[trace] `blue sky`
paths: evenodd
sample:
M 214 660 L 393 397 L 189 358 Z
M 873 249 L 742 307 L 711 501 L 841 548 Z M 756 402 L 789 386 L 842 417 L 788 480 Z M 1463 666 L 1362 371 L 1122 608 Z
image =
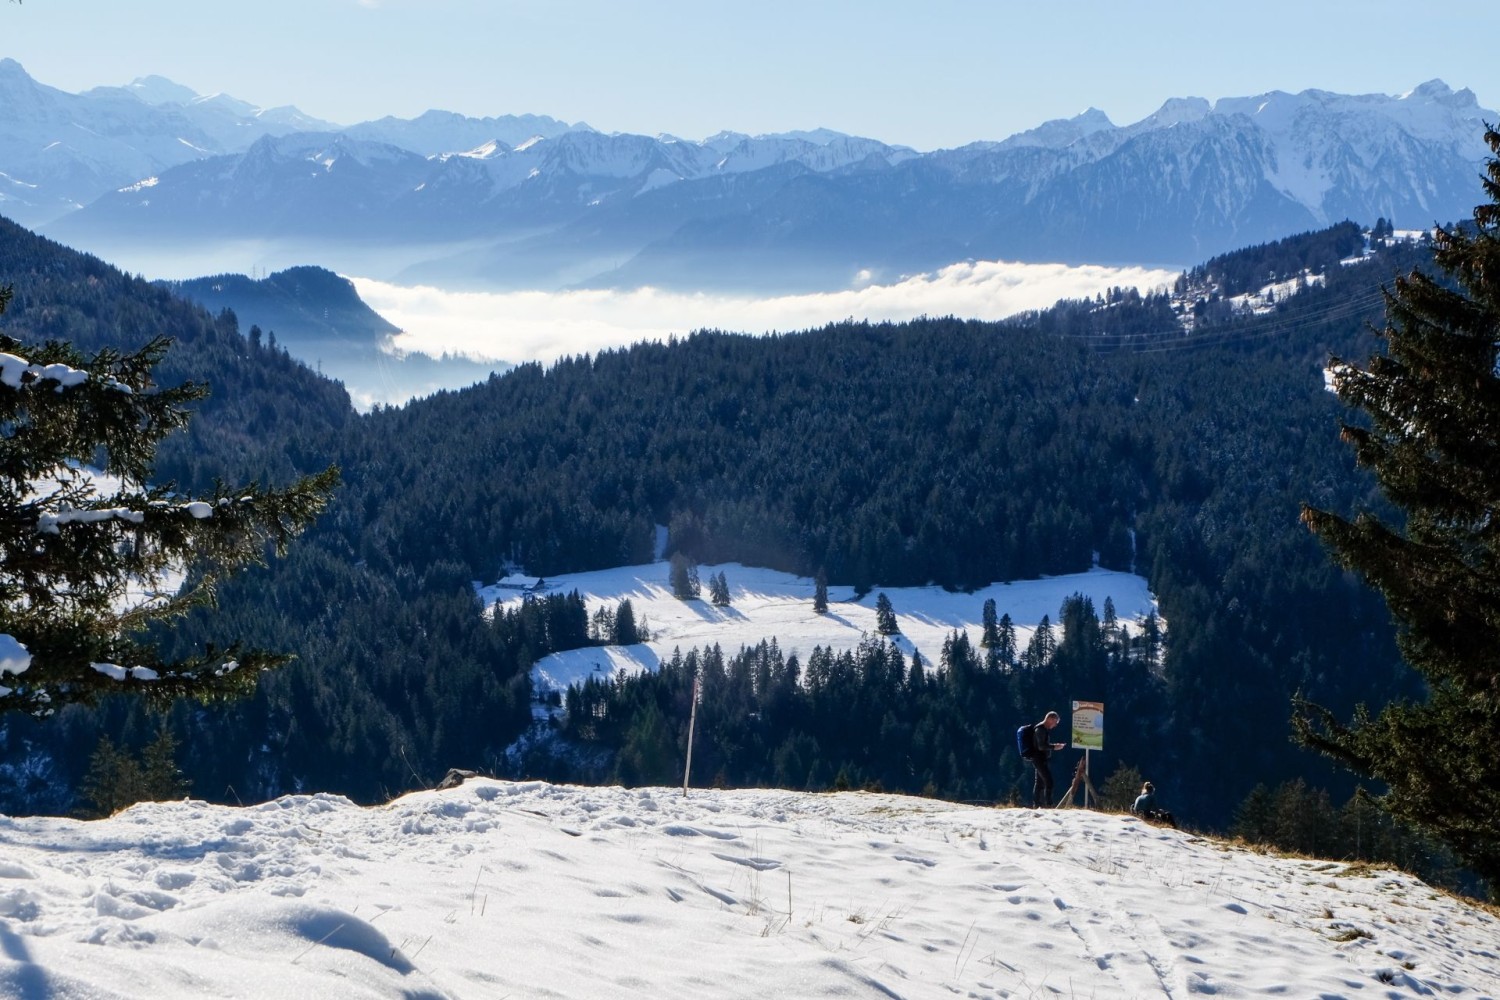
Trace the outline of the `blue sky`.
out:
M 538 113 L 611 130 L 701 138 L 723 129 L 756 133 L 825 127 L 928 150 L 1001 137 L 1096 105 L 1120 125 L 1139 120 L 1172 96 L 1226 97 L 1314 87 L 1349 93 L 1402 93 L 1432 77 L 1475 91 L 1483 107 L 1500 108 L 1500 3 L 1367 0 L 1271 0 L 1234 4 L 1185 0 L 1025 3 L 996 0 L 757 0 L 752 4 L 705 0 L 288 0 L 28 0 L 0 5 L 0 55 L 15 58 L 42 82 L 71 92 L 160 73 L 205 94 L 223 92 L 263 106 L 289 104 L 342 125 L 390 114 L 407 118 L 434 107 L 475 115 Z

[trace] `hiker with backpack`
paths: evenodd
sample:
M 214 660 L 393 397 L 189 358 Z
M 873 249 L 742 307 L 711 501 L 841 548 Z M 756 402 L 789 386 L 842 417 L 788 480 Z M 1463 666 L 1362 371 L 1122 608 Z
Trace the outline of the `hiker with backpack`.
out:
M 1017 743 L 1022 757 L 1030 762 L 1034 769 L 1032 808 L 1053 808 L 1053 780 L 1050 768 L 1050 757 L 1054 751 L 1064 749 L 1066 744 L 1050 741 L 1049 732 L 1060 723 L 1060 715 L 1055 711 L 1049 711 L 1040 722 L 1021 726 L 1017 731 Z

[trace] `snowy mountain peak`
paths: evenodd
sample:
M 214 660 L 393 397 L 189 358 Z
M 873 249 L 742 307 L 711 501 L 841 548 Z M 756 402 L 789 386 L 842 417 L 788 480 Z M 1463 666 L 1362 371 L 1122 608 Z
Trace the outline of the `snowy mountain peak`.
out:
M 198 100 L 200 96 L 190 88 L 159 75 L 150 75 L 143 77 L 138 77 L 124 88 L 146 103 L 152 105 L 175 104 L 186 105 Z
M 202 107 L 212 108 L 242 117 L 255 117 L 261 109 L 255 105 L 222 93 L 217 93 L 211 95 L 195 96 L 189 103 Z
M 573 132 L 593 133 L 593 129 L 582 123 L 570 124 L 550 117 L 529 114 L 479 118 L 467 117 L 455 112 L 431 109 L 412 119 L 401 119 L 389 116 L 356 124 L 343 130 L 350 136 L 394 144 L 429 157 L 445 158 L 450 155 L 467 153 L 491 141 L 497 141 L 511 150 L 537 137 L 554 137 Z
M 847 134 L 821 127 L 809 131 L 805 130 L 796 130 L 780 134 L 786 137 L 805 141 L 817 145 L 826 146 L 843 139 L 850 138 Z
M 4 106 L 8 117 L 14 112 L 11 102 L 25 95 L 35 95 L 52 90 L 36 82 L 15 59 L 8 58 L 0 59 L 0 93 L 7 99 Z M 62 96 L 62 92 L 52 91 L 53 95 Z M 30 100 L 37 99 L 31 96 Z
M 1434 79 L 1423 83 L 1406 94 L 1401 96 L 1400 100 L 1414 100 L 1440 104 L 1453 108 L 1478 108 L 1477 98 L 1469 88 L 1463 88 L 1455 92 L 1442 79 Z
M 1154 113 L 1131 128 L 1137 130 L 1165 128 L 1177 125 L 1201 121 L 1213 112 L 1214 108 L 1206 99 L 1199 97 L 1188 97 L 1184 98 L 1170 98 Z
M 1072 118 L 1050 120 L 1032 129 L 1012 136 L 998 144 L 998 148 L 1038 147 L 1061 149 L 1081 139 L 1100 132 L 1115 130 L 1116 126 L 1102 110 L 1092 107 Z
M 454 155 L 472 159 L 488 159 L 503 155 L 511 151 L 510 147 L 498 140 L 490 140 L 470 150 Z

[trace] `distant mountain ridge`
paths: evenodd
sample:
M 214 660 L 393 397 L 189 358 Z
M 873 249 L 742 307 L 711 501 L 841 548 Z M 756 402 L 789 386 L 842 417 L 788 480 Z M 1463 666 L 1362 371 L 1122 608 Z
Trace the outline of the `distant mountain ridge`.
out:
M 509 368 L 509 364 L 481 362 L 450 356 L 437 357 L 394 349 L 392 338 L 402 330 L 366 305 L 349 279 L 317 266 L 298 266 L 257 279 L 241 274 L 223 274 L 186 280 L 161 282 L 175 294 L 217 314 L 226 309 L 235 314 L 238 327 L 248 334 L 258 327 L 266 344 L 277 346 L 344 386 L 356 408 L 364 411 L 377 404 L 395 404 L 442 389 L 462 388 Z
M 160 77 L 72 96 L 35 84 L 13 60 L 0 61 L 0 103 L 9 113 L 0 134 L 0 212 L 22 219 L 49 216 L 48 235 L 98 251 L 154 244 L 187 254 L 228 241 L 255 241 L 286 260 L 392 280 L 477 288 L 665 287 L 756 291 L 812 291 L 883 281 L 969 259 L 1181 265 L 1350 218 L 1367 224 L 1382 216 L 1410 229 L 1467 217 L 1484 157 L 1483 126 L 1500 115 L 1480 107 L 1474 93 L 1431 80 L 1403 95 L 1344 95 L 1318 90 L 1219 99 L 1173 98 L 1140 122 L 1118 127 L 1096 108 L 1004 139 L 926 153 L 826 130 L 758 136 L 724 132 L 700 141 L 603 132 L 539 116 L 472 118 L 435 110 L 411 120 L 386 118 L 341 129 L 285 109 L 272 114 L 222 96 L 202 100 Z M 112 142 L 84 143 L 68 134 L 69 122 L 85 113 L 115 123 Z
M 259 280 L 235 273 L 164 283 L 179 295 L 197 302 L 214 313 L 228 307 L 238 315 L 245 330 L 254 324 L 269 332 L 277 332 L 281 339 L 300 336 L 309 340 L 342 340 L 365 347 L 377 345 L 401 331 L 363 303 L 349 280 L 319 267 L 307 266 L 280 271 Z

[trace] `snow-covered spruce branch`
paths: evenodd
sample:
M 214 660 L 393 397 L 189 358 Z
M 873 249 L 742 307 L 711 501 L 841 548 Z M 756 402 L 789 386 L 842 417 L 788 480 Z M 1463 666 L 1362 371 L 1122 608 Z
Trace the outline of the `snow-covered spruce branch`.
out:
M 0 334 L 0 710 L 47 715 L 64 705 L 124 690 L 163 703 L 182 697 L 213 699 L 246 693 L 260 671 L 289 659 L 274 653 L 209 646 L 183 659 L 165 661 L 150 644 L 136 640 L 146 627 L 215 600 L 217 583 L 226 575 L 280 552 L 325 507 L 340 479 L 336 466 L 282 488 L 216 485 L 208 496 L 184 497 L 170 485 L 149 486 L 157 444 L 189 421 L 187 404 L 207 394 L 203 386 L 157 387 L 152 373 L 170 343 L 159 337 L 132 354 L 106 349 L 87 359 L 67 344 L 52 342 L 35 349 Z M 0 313 L 11 297 L 0 287 Z

